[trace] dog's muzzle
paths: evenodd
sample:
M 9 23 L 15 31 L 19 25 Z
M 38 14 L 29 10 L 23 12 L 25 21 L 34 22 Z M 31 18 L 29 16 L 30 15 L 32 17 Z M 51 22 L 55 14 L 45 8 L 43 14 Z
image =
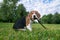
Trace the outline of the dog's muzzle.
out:
M 37 18 L 34 14 L 34 20 L 37 19 Z

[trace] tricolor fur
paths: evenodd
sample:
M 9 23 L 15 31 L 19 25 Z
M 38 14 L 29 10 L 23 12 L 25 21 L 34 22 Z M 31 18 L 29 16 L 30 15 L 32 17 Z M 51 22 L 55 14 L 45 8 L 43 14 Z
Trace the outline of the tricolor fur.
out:
M 40 13 L 39 15 L 38 11 L 31 11 L 26 17 L 22 17 L 22 19 L 16 20 L 18 21 L 14 24 L 13 28 L 18 30 L 23 29 L 23 30 L 27 29 L 31 31 L 32 31 L 32 29 L 31 25 L 32 21 L 34 21 L 39 22 L 37 20 L 41 19 L 40 18 Z

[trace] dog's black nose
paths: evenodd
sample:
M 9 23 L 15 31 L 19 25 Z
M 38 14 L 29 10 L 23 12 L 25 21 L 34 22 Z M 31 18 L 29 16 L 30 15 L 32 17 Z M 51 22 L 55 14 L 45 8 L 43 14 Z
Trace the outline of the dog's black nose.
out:
M 38 19 L 37 18 L 34 14 L 34 19 Z

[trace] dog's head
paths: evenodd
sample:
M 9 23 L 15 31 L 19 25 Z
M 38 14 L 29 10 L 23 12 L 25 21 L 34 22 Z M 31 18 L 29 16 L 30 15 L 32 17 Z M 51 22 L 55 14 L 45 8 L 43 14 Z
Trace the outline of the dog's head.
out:
M 40 15 L 38 11 L 31 11 L 28 15 L 27 17 L 26 15 L 26 26 L 28 30 L 29 28 L 30 32 L 32 30 L 30 26 L 31 21 L 39 22 L 37 21 L 40 19 Z
M 39 18 L 40 20 L 40 15 L 38 11 L 31 11 L 30 14 L 30 19 L 33 21 L 38 22 Z

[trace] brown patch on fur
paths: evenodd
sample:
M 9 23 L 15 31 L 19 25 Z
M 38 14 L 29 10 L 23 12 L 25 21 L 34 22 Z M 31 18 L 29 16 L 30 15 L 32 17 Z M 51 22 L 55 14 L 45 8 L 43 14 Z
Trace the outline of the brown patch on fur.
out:
M 27 16 L 26 19 L 26 27 L 30 22 L 30 17 Z
M 30 20 L 34 20 L 32 18 L 32 14 L 34 13 L 30 12 L 28 15 L 27 17 L 26 15 L 26 27 L 30 22 Z

